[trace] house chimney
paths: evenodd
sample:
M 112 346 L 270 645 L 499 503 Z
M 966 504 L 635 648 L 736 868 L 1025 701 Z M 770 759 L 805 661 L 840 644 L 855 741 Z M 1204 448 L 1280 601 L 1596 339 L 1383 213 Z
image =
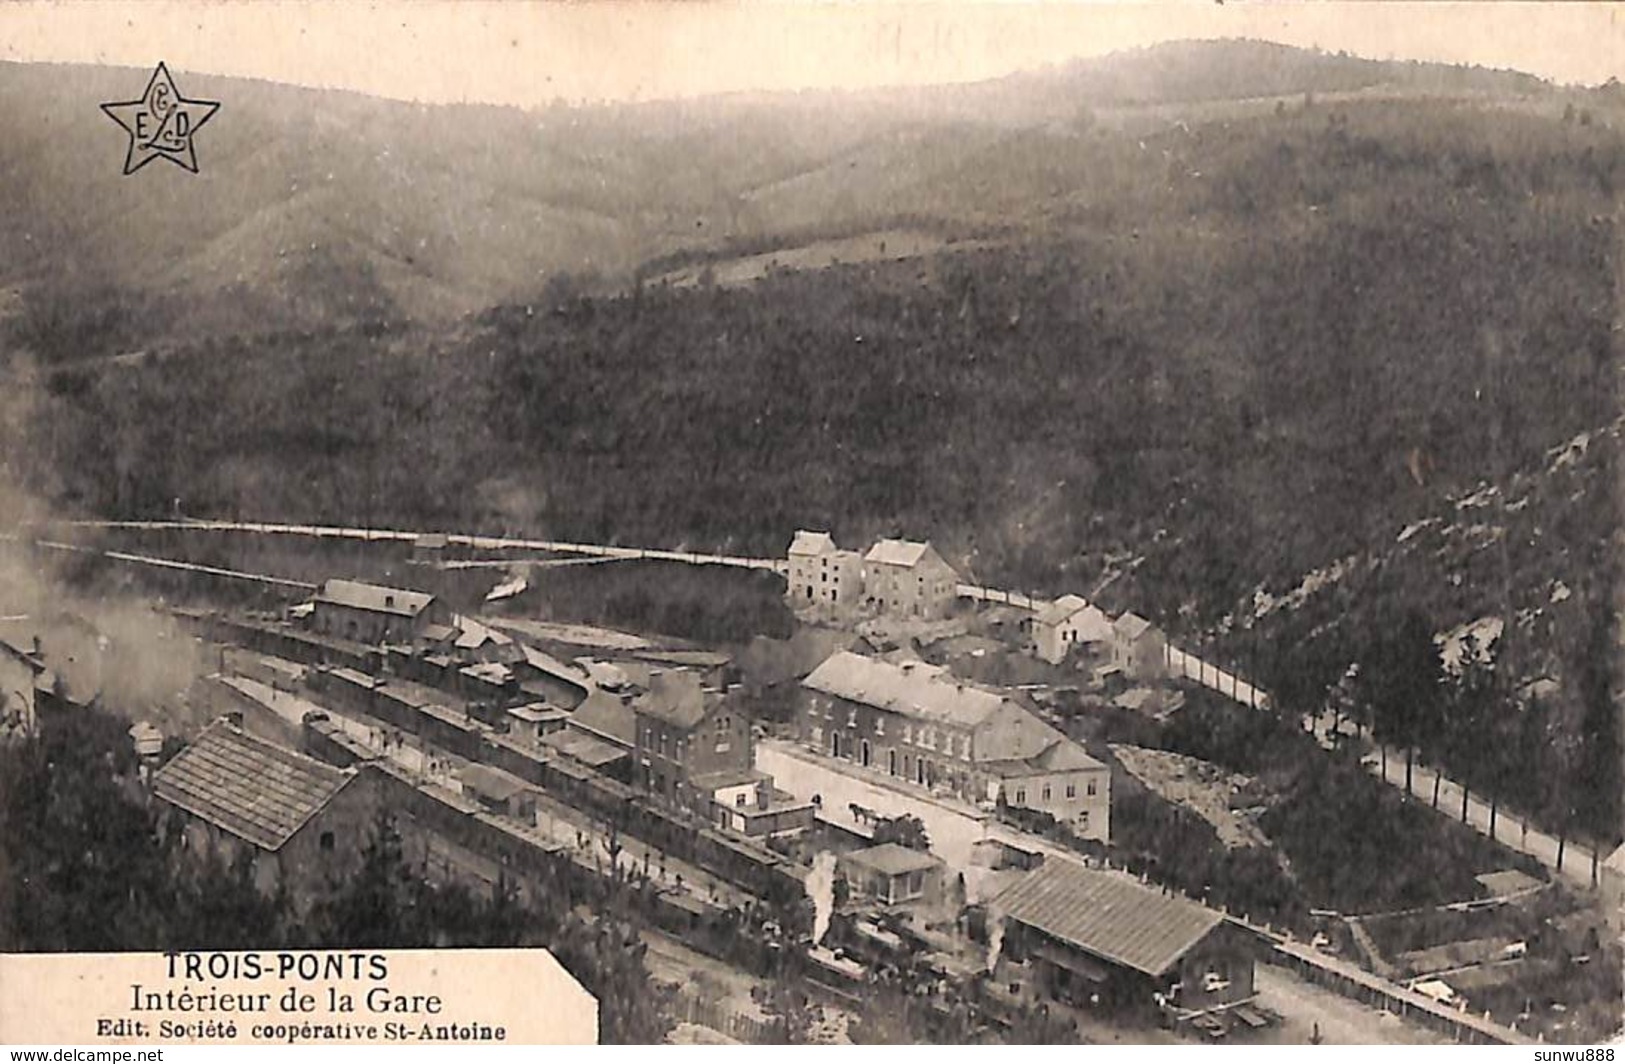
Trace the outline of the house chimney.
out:
M 36 633 L 32 638 L 32 650 L 34 658 L 42 658 L 43 652 L 41 637 Z

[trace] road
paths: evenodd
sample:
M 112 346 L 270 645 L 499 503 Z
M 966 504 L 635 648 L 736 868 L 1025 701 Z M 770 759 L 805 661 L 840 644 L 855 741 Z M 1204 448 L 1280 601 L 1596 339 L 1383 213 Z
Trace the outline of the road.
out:
M 1447 1040 L 1432 1031 L 1387 1012 L 1383 1012 L 1304 981 L 1285 969 L 1260 963 L 1254 972 L 1259 1004 L 1283 1017 L 1282 1025 L 1271 1033 L 1270 1041 L 1280 1044 L 1300 1045 L 1309 1044 L 1317 1028 L 1323 1043 L 1337 1045 L 1413 1044 L 1447 1044 Z
M 971 807 L 914 794 L 883 784 L 878 773 L 870 774 L 873 782 L 835 769 L 813 754 L 785 741 L 761 740 L 756 744 L 756 768 L 773 776 L 775 786 L 805 801 L 819 795 L 822 806 L 821 817 L 843 826 L 855 826 L 862 830 L 849 811 L 853 802 L 887 816 L 913 815 L 923 822 L 933 851 L 952 868 L 969 868 L 974 844 L 984 839 L 991 817 Z
M 1571 840 L 1564 845 L 1562 867 L 1558 867 L 1558 840 L 1503 809 L 1496 814 L 1494 839 L 1509 848 L 1533 857 L 1549 868 L 1556 870 L 1572 886 L 1588 889 L 1593 886 L 1591 875 L 1593 855 L 1592 849 Z M 1407 783 L 1404 750 L 1389 749 L 1385 773 L 1380 750 L 1363 756 L 1362 763 L 1371 774 L 1403 791 Z M 1437 813 L 1462 821 L 1463 787 L 1448 777 L 1441 777 Z M 1435 779 L 1441 776 L 1436 770 L 1418 762 L 1412 767 L 1412 793 L 1417 801 L 1432 808 Z M 1490 804 L 1470 792 L 1467 797 L 1467 823 L 1483 835 L 1490 836 Z M 1321 745 L 1329 749 L 1333 746 L 1332 715 L 1323 713 L 1320 717 L 1305 721 Z M 1339 731 L 1346 741 L 1354 736 L 1352 725 L 1345 719 Z

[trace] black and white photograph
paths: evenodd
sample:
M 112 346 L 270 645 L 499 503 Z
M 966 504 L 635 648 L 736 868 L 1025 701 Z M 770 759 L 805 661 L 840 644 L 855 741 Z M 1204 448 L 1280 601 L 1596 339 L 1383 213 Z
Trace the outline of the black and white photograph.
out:
M 1603 1046 L 1625 1036 L 1625 752 L 1621 740 L 1625 317 L 1625 5 L 1608 3 L 890 2 L 229 3 L 169 0 L 0 7 L 0 1042 L 45 1046 L 450 1046 L 458 1055 L 496 1044 L 1154 1046 Z

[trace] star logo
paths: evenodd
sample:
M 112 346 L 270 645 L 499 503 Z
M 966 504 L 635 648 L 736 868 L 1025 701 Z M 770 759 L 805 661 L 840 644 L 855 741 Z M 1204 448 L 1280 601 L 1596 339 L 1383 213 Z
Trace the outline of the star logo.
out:
M 101 109 L 128 132 L 130 140 L 123 172 L 129 176 L 156 158 L 163 158 L 192 173 L 197 173 L 198 169 L 192 137 L 220 107 L 219 102 L 188 100 L 182 97 L 165 65 L 159 62 L 142 97 L 136 101 L 100 104 Z

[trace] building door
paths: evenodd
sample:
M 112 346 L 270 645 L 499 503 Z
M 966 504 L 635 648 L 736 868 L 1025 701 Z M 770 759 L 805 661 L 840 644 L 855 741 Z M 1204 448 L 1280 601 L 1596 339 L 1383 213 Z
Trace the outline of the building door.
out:
M 888 769 L 890 775 L 895 776 L 898 774 L 898 768 L 897 753 L 894 748 L 893 750 L 888 751 Z
M 832 729 L 830 736 L 831 740 L 831 749 L 830 747 L 831 757 L 841 757 L 840 742 L 840 734 Z
M 862 739 L 860 742 L 860 762 L 863 767 L 869 767 L 871 764 L 871 747 L 868 739 Z
M 926 765 L 923 757 L 916 759 L 916 779 L 917 783 L 923 786 L 926 782 Z

